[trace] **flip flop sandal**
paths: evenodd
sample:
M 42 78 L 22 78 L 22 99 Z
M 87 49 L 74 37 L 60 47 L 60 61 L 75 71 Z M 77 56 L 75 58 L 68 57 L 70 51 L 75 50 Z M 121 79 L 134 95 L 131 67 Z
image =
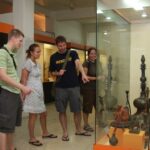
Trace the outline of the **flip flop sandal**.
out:
M 84 126 L 84 128 L 83 129 L 90 132 L 93 132 L 94 130 L 92 127 L 88 126 Z
M 36 146 L 42 146 L 43 145 L 40 141 L 36 140 L 37 141 L 29 141 L 29 144 Z
M 62 141 L 69 141 L 69 137 L 67 136 L 62 136 Z
M 81 132 L 79 133 L 75 133 L 75 135 L 82 136 L 90 136 L 92 135 L 87 132 Z
M 57 135 L 51 134 L 44 136 L 41 137 L 44 138 L 57 138 Z

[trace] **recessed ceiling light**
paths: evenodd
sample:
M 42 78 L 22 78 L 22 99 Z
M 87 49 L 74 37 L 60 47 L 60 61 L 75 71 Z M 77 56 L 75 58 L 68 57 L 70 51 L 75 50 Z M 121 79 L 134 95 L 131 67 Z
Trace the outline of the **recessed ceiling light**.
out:
M 107 35 L 109 33 L 106 31 L 105 30 L 104 35 Z
M 100 9 L 98 9 L 97 12 L 97 14 L 102 14 L 104 12 Z
M 106 20 L 111 20 L 113 18 L 109 17 L 106 17 Z

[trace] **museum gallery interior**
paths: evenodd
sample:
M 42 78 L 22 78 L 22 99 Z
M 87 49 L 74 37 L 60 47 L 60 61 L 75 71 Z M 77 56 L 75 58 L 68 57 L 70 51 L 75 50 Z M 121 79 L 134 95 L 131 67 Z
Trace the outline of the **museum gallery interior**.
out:
M 41 50 L 41 55 L 38 61 L 41 67 L 42 72 L 41 79 L 43 84 L 44 100 L 47 111 L 47 124 L 49 132 L 56 134 L 59 138 L 49 139 L 43 139 L 41 136 L 41 129 L 39 121 L 37 120 L 35 129 L 37 138 L 44 144 L 42 146 L 36 147 L 28 143 L 28 114 L 23 112 L 22 126 L 16 129 L 14 142 L 18 150 L 76 150 L 150 150 L 150 116 L 149 112 L 150 106 L 150 100 L 149 96 L 150 88 L 150 36 L 150 0 L 60 0 L 0 0 L 0 48 L 7 42 L 8 34 L 11 29 L 16 28 L 21 30 L 25 34 L 23 45 L 16 55 L 18 66 L 18 74 L 21 75 L 21 70 L 26 56 L 25 51 L 31 43 L 35 43 L 39 45 Z M 62 136 L 62 130 L 59 121 L 59 116 L 55 106 L 55 88 L 54 90 L 55 79 L 49 75 L 49 66 L 50 56 L 58 50 L 54 40 L 58 35 L 62 35 L 66 37 L 67 41 L 67 48 L 72 51 L 76 51 L 82 64 L 88 59 L 88 50 L 91 46 L 97 49 L 96 73 L 98 77 L 99 71 L 104 76 L 103 80 L 96 78 L 96 107 L 89 116 L 89 124 L 93 127 L 94 131 L 89 133 L 92 136 L 79 136 L 75 135 L 73 116 L 68 107 L 67 109 L 69 141 L 65 142 L 61 140 Z M 83 97 L 81 93 L 80 99 L 82 104 Z M 83 128 L 83 119 L 82 126 Z

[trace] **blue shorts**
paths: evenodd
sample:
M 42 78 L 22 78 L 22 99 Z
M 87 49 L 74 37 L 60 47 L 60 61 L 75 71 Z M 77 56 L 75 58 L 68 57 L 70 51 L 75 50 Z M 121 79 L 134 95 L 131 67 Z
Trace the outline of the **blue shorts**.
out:
M 65 112 L 67 107 L 69 101 L 70 107 L 70 111 L 73 112 L 80 112 L 81 110 L 80 92 L 80 87 L 75 87 L 71 88 L 56 88 L 55 99 L 56 108 L 58 112 Z

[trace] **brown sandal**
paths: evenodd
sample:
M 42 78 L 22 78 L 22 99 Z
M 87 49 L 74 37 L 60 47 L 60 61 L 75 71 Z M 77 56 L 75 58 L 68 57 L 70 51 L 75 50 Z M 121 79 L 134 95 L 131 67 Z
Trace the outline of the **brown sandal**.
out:
M 69 141 L 69 137 L 67 136 L 62 136 L 62 141 Z
M 36 146 L 42 146 L 43 145 L 40 141 L 36 140 L 37 141 L 29 141 L 29 144 Z
M 44 138 L 57 138 L 57 135 L 51 134 L 44 136 L 41 137 Z

